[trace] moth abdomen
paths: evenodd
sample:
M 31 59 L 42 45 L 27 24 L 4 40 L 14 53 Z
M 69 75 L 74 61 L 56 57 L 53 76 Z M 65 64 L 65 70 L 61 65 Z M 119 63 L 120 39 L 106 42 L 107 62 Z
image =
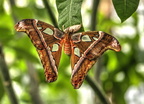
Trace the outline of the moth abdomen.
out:
M 66 43 L 64 45 L 64 50 L 65 54 L 70 55 L 71 53 L 71 45 Z

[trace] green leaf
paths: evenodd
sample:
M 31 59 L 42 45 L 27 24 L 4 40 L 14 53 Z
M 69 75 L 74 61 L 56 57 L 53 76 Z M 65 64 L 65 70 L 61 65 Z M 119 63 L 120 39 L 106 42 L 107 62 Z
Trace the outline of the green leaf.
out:
M 56 0 L 57 8 L 59 13 L 58 24 L 61 29 L 64 25 L 65 28 L 70 26 L 78 24 L 82 24 L 81 12 L 81 8 L 82 0 Z
M 123 22 L 133 14 L 136 10 L 138 6 L 139 2 L 139 0 L 113 0 L 113 4 L 115 9 L 117 13 L 117 14 L 121 20 L 121 22 Z

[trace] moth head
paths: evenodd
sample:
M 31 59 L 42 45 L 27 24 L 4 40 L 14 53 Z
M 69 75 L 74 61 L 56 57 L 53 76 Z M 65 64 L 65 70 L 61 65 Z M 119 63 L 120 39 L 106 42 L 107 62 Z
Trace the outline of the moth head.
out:
M 69 27 L 65 29 L 64 30 L 65 33 L 74 33 L 78 31 L 78 29 L 79 31 L 82 25 L 80 24 L 77 25 L 74 25 Z
M 20 32 L 24 32 L 28 29 L 29 29 L 30 26 L 31 28 L 32 20 L 30 19 L 25 19 L 20 21 L 14 26 L 16 27 L 14 27 L 16 31 Z

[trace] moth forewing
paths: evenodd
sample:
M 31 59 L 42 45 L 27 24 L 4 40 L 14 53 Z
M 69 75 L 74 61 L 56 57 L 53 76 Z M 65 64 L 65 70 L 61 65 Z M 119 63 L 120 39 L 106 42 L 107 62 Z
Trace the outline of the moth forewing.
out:
M 64 32 L 63 32 L 60 30 L 56 28 L 54 28 L 54 37 L 57 39 L 61 40 L 64 36 Z
M 82 33 L 76 33 L 72 34 L 71 38 L 74 43 L 80 42 L 81 41 L 81 37 Z
M 79 88 L 83 82 L 85 78 L 85 77 L 90 69 L 101 55 L 108 49 L 112 49 L 118 51 L 120 50 L 120 46 L 118 41 L 112 36 L 104 32 L 99 31 L 99 32 L 94 31 L 91 31 L 87 32 L 83 32 L 79 39 L 79 37 L 77 35 L 72 38 L 73 40 L 77 40 L 78 41 L 73 41 L 75 46 L 81 50 L 83 50 L 83 53 L 81 53 L 79 60 L 72 59 L 76 62 L 71 62 L 76 64 L 74 66 L 73 68 L 71 80 L 72 84 L 74 87 L 75 88 Z M 74 56 L 72 57 L 76 57 L 78 55 L 74 53 Z
M 58 71 L 57 70 L 60 59 L 61 53 L 61 45 L 58 45 L 57 48 L 53 48 L 54 44 L 58 44 L 56 43 L 60 42 L 60 39 L 55 38 L 54 35 L 55 32 L 54 27 L 49 24 L 47 24 L 41 21 L 34 19 L 26 19 L 17 23 L 15 26 L 16 31 L 23 31 L 27 33 L 34 45 L 36 47 L 40 57 L 42 63 L 45 71 L 44 70 L 46 78 L 46 79 L 48 82 L 52 82 L 56 80 L 57 78 Z M 60 32 L 57 32 L 57 33 L 61 35 Z M 59 38 L 61 38 L 60 36 Z

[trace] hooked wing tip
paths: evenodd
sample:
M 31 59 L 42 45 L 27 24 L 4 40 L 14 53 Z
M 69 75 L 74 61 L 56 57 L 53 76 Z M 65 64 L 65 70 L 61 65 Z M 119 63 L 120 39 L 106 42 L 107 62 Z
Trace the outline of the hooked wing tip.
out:
M 19 30 L 18 26 L 19 28 L 19 22 L 17 23 L 16 24 L 14 27 L 16 31 L 20 31 Z
M 14 25 L 15 30 L 19 32 L 23 32 L 27 30 L 25 30 L 25 25 L 24 21 L 20 21 L 18 22 L 17 22 L 15 26 Z
M 113 40 L 110 44 L 112 45 L 110 45 L 111 49 L 112 49 L 117 52 L 121 51 L 121 47 L 118 41 L 118 39 L 117 41 L 114 37 Z
M 35 22 L 39 21 L 35 19 L 24 19 L 16 23 L 16 25 L 14 27 L 16 31 L 21 32 L 25 32 L 27 29 L 28 28 L 30 27 L 34 20 L 34 22 Z

